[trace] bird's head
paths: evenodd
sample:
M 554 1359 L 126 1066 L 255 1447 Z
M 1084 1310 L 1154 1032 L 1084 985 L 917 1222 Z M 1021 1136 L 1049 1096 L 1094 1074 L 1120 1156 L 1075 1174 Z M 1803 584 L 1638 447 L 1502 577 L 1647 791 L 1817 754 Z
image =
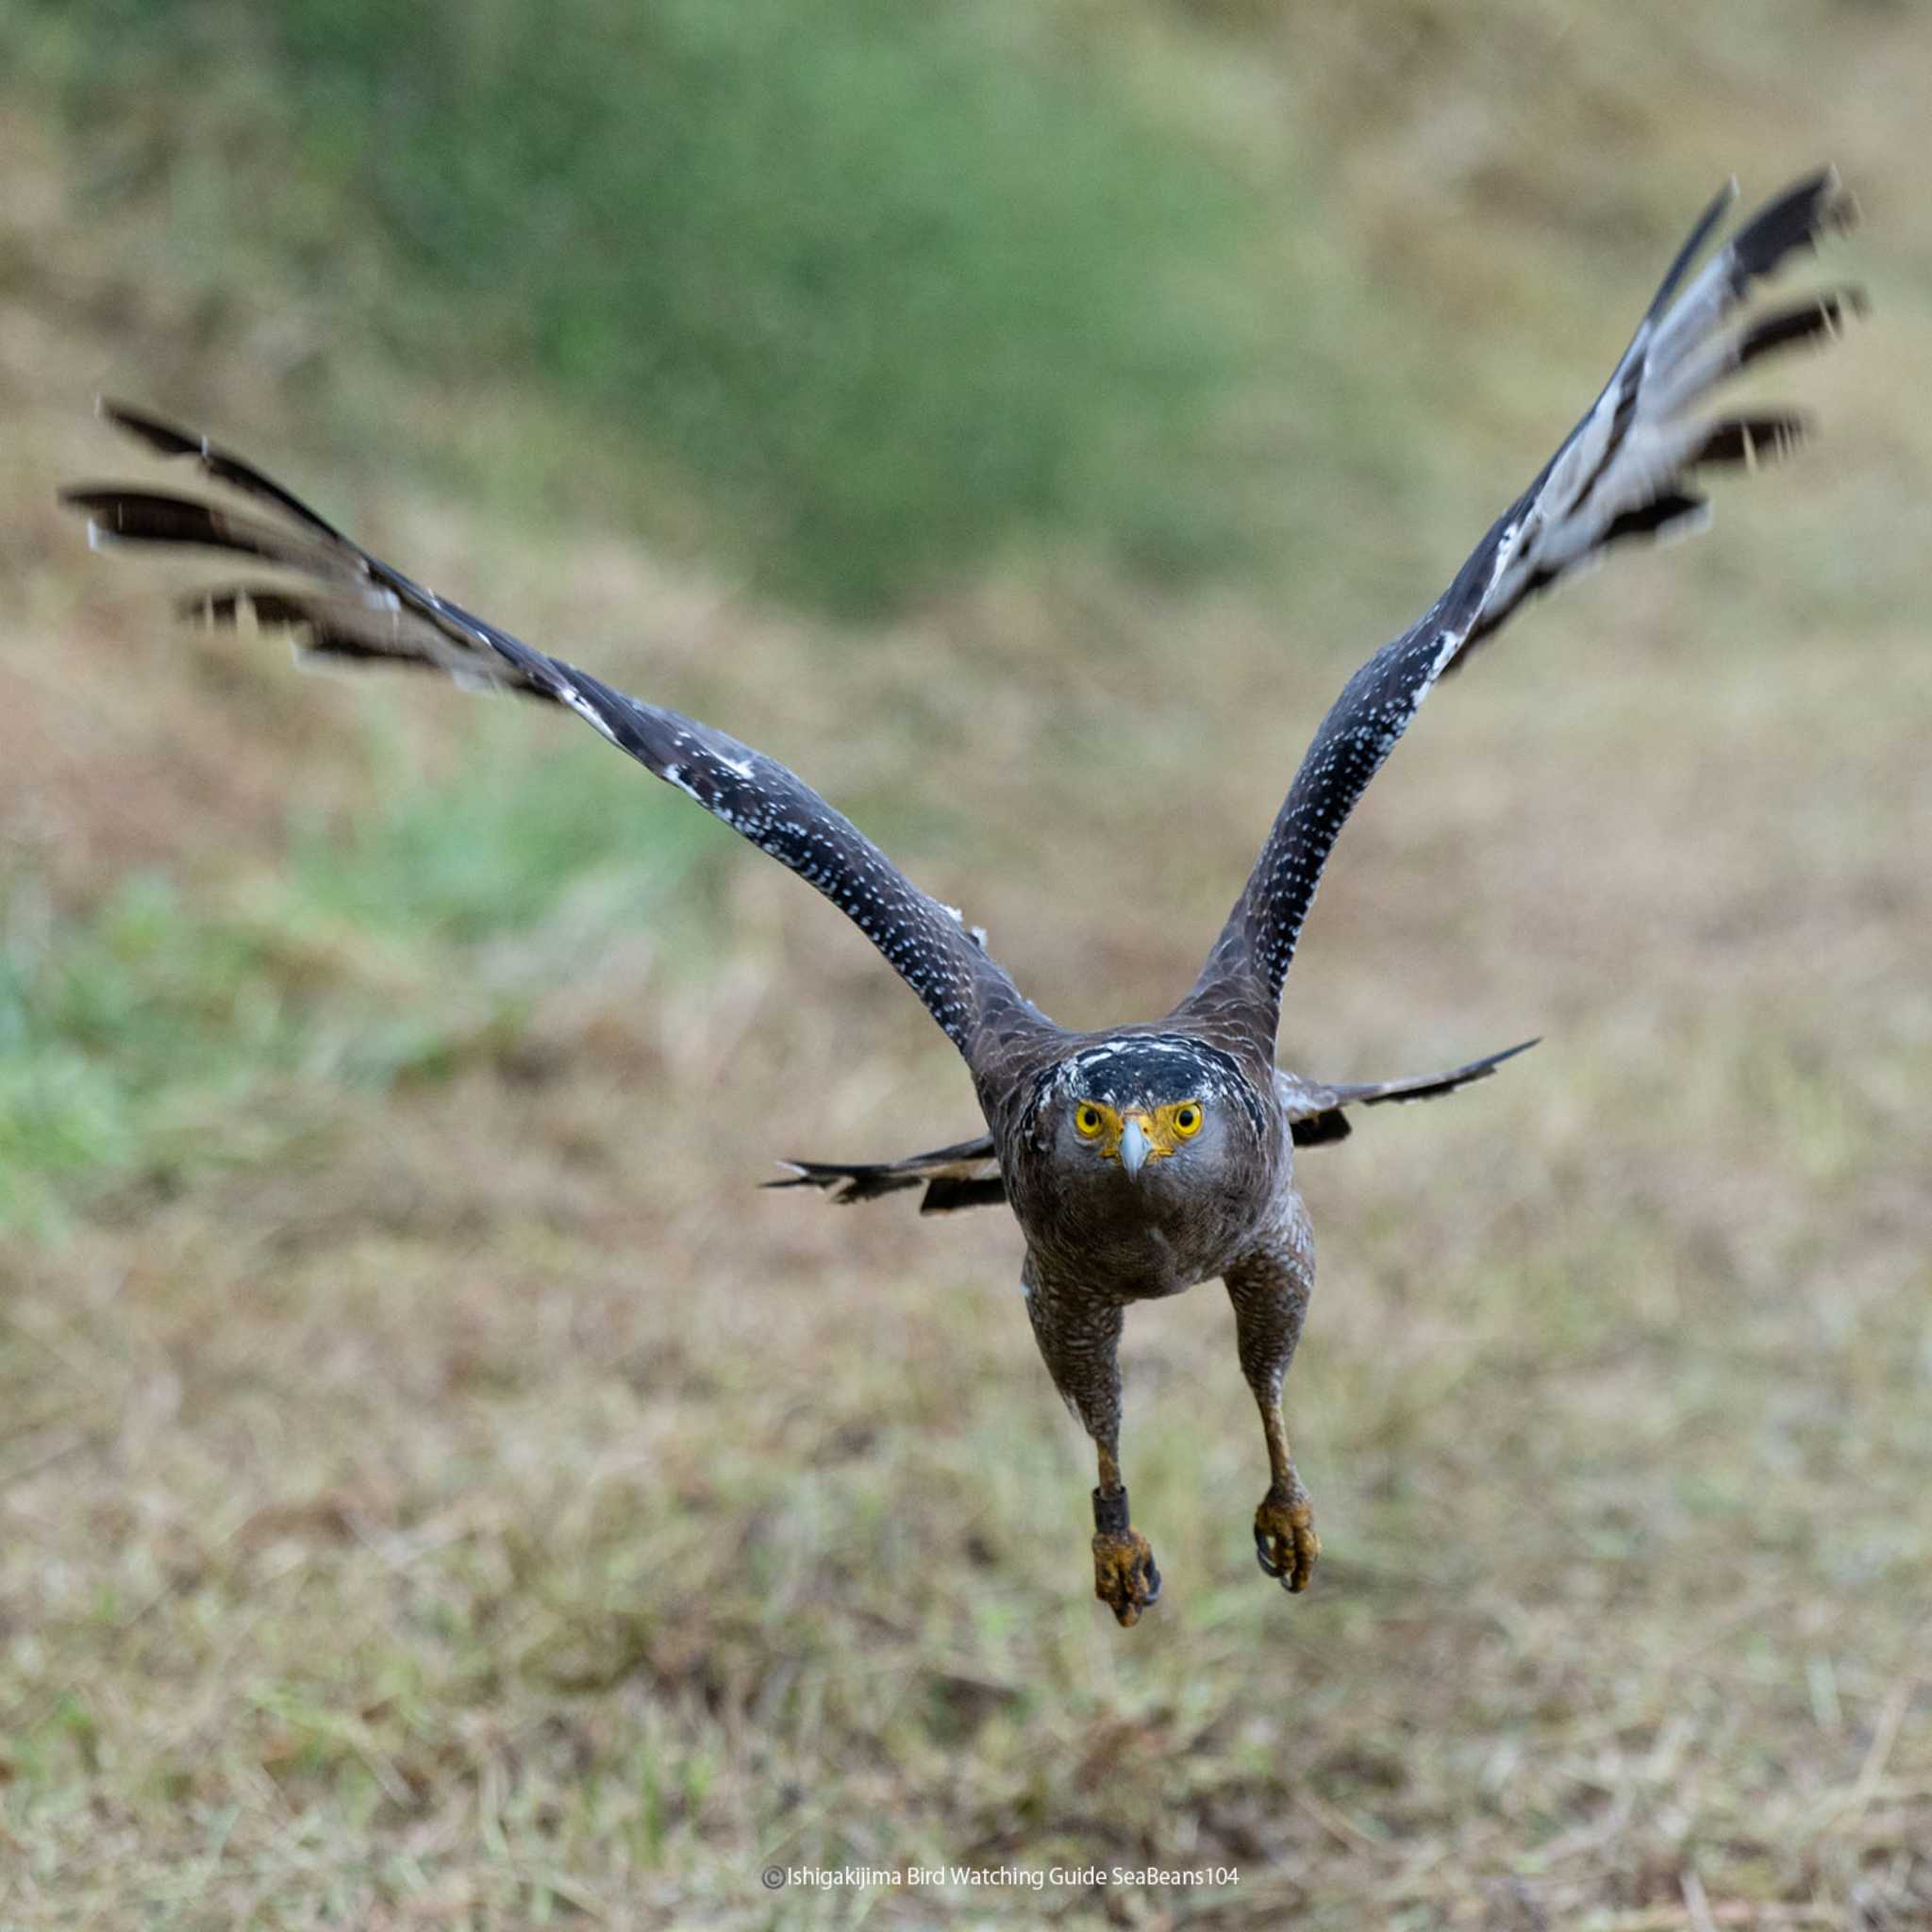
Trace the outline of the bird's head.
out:
M 1064 1182 L 1119 1188 L 1123 1183 L 1160 1195 L 1188 1192 L 1218 1181 L 1228 1163 L 1254 1140 L 1254 1124 L 1239 1075 L 1224 1056 L 1183 1035 L 1132 1036 L 1088 1046 L 1057 1066 L 1047 1087 L 1041 1117 L 1041 1139 Z

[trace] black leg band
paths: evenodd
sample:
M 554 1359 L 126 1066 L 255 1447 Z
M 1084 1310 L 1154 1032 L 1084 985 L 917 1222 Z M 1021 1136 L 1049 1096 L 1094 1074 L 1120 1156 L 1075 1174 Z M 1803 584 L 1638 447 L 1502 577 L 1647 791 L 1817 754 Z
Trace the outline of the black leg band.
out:
M 1093 1517 L 1096 1532 L 1103 1535 L 1117 1535 L 1126 1532 L 1130 1524 L 1128 1495 L 1126 1489 L 1123 1486 L 1111 1491 L 1094 1490 L 1092 1493 Z

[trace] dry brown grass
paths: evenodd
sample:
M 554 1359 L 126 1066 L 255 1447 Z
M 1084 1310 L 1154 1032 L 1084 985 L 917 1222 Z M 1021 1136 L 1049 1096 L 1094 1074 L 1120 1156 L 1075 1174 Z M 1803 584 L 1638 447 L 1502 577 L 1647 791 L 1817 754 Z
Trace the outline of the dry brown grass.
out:
M 703 921 L 585 948 L 555 931 L 471 962 L 537 989 L 516 1041 L 380 1094 L 313 1084 L 275 1158 L 108 1194 L 62 1234 L 0 1247 L 0 1918 L 9 1925 L 941 1924 L 1894 1928 L 1932 1924 L 1932 1192 L 1927 1187 L 1932 679 L 1922 622 L 1932 224 L 1912 190 L 1932 39 L 1914 13 L 1790 7 L 1735 45 L 1647 7 L 1643 32 L 1579 42 L 1525 7 L 1460 34 L 1412 7 L 1403 58 L 1368 49 L 1311 224 L 1362 295 L 1418 475 L 1397 503 L 1341 476 L 1312 553 L 1336 566 L 1265 610 L 1236 596 L 1152 609 L 1074 563 L 977 589 L 858 649 L 662 574 L 615 536 L 533 538 L 399 495 L 364 495 L 358 524 L 514 624 L 796 760 L 972 910 L 1045 1008 L 1073 1023 L 1153 1009 L 1187 982 L 1322 703 L 1360 651 L 1418 608 L 1598 377 L 1677 220 L 1724 167 L 1760 188 L 1831 149 L 1865 194 L 1876 326 L 1790 377 L 1829 431 L 1797 467 L 1725 491 L 1712 537 L 1611 571 L 1535 615 L 1424 717 L 1347 834 L 1296 970 L 1284 1056 L 1323 1074 L 1418 1070 L 1541 1030 L 1547 1043 L 1488 1087 L 1304 1158 L 1324 1275 L 1289 1411 L 1327 1546 L 1315 1591 L 1291 1604 L 1255 1573 L 1246 1529 L 1264 1465 L 1217 1291 L 1139 1311 L 1128 1328 L 1129 1479 L 1170 1582 L 1160 1613 L 1125 1634 L 1086 1595 L 1086 1446 L 1054 1401 L 1014 1295 L 1017 1241 L 998 1213 L 930 1223 L 754 1191 L 774 1155 L 885 1151 L 971 1126 L 971 1098 L 943 1043 L 832 911 L 717 835 Z M 269 902 L 289 805 L 352 812 L 377 701 L 160 632 L 148 573 L 92 564 L 47 506 L 53 480 L 103 466 L 85 395 L 144 378 L 183 320 L 64 238 L 65 161 L 9 122 L 8 281 L 0 343 L 10 451 L 0 491 L 14 608 L 0 638 L 0 820 L 14 870 L 84 908 L 131 863 L 166 859 L 208 909 Z M 763 1893 L 763 1865 L 1235 1865 L 1228 1889 Z M 1313 9 L 1291 9 L 1280 69 L 1248 62 L 1230 117 L 1323 108 L 1315 69 L 1354 57 Z M 448 761 L 472 720 L 440 691 L 393 691 L 412 755 Z M 265 441 L 274 392 L 242 360 L 224 428 Z M 336 958 L 376 1000 L 384 961 L 340 934 Z M 1543 171 L 1585 80 L 1581 151 Z M 398 964 L 391 1000 L 460 1000 Z M 1252 32 L 1272 8 L 1202 8 Z

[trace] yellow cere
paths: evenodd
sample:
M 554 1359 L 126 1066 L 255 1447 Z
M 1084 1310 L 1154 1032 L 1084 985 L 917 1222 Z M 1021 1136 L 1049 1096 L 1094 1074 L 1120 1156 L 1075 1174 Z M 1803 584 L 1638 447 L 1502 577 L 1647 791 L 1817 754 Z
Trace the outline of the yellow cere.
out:
M 1107 1158 L 1116 1158 L 1127 1118 L 1137 1120 L 1148 1143 L 1148 1158 L 1158 1159 L 1173 1154 L 1180 1143 L 1197 1135 L 1205 1121 L 1204 1108 L 1198 1100 L 1190 1100 L 1124 1116 L 1105 1103 L 1081 1102 L 1074 1111 L 1074 1128 L 1081 1138 L 1094 1143 L 1096 1151 Z

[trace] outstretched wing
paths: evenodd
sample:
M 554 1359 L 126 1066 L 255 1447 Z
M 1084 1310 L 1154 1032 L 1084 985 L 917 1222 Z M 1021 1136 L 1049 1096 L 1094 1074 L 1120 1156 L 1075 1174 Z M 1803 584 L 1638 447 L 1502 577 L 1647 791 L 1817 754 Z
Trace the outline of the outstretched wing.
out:
M 785 1178 L 764 1184 L 771 1188 L 815 1187 L 826 1192 L 833 1201 L 848 1206 L 924 1184 L 926 1191 L 919 1211 L 928 1213 L 1003 1202 L 1006 1195 L 992 1138 L 988 1134 L 938 1150 L 890 1162 L 844 1165 L 799 1160 L 779 1163 L 789 1172 Z
M 1848 227 L 1855 210 L 1832 171 L 1804 179 L 1761 209 L 1677 292 L 1736 191 L 1733 183 L 1708 206 L 1674 261 L 1604 391 L 1524 494 L 1496 521 L 1442 596 L 1410 630 L 1383 648 L 1352 677 L 1318 729 L 1248 881 L 1184 1009 L 1232 1009 L 1274 1039 L 1282 985 L 1324 865 L 1349 811 L 1404 732 L 1433 685 L 1535 594 L 1624 540 L 1694 528 L 1707 511 L 1692 476 L 1702 467 L 1756 462 L 1786 452 L 1801 436 L 1802 419 L 1782 409 L 1730 416 L 1701 413 L 1697 407 L 1727 376 L 1776 350 L 1833 338 L 1863 303 L 1857 290 L 1831 290 L 1728 325 L 1751 287 L 1828 227 Z
M 710 727 L 624 694 L 562 660 L 545 655 L 416 583 L 358 545 L 279 485 L 231 454 L 136 410 L 103 402 L 107 419 L 164 457 L 191 456 L 205 473 L 267 510 L 260 516 L 214 502 L 119 485 L 69 488 L 61 501 L 87 515 L 92 542 L 208 546 L 296 572 L 306 583 L 223 585 L 184 599 L 181 612 L 218 625 L 234 624 L 245 608 L 265 626 L 296 632 L 298 659 L 327 667 L 400 665 L 439 671 L 470 689 L 511 691 L 564 708 L 830 898 L 879 949 L 971 1062 L 974 1040 L 995 1015 L 1007 1030 L 1044 1024 L 984 951 L 984 934 L 965 926 L 959 914 L 913 886 L 871 841 L 782 764 Z
M 785 1160 L 786 1177 L 764 1184 L 771 1188 L 813 1187 L 844 1206 L 924 1185 L 921 1214 L 1004 1202 L 1006 1195 L 993 1139 L 989 1135 L 894 1161 L 866 1164 L 841 1164 L 799 1160 Z M 1313 1083 L 1276 1068 L 1276 1088 L 1296 1145 L 1325 1144 L 1347 1137 L 1352 1130 L 1344 1109 L 1354 1106 L 1414 1102 L 1438 1097 L 1490 1075 L 1502 1063 L 1538 1043 L 1533 1039 L 1445 1073 L 1402 1080 L 1370 1083 Z
M 1323 1144 L 1346 1138 L 1353 1129 L 1344 1110 L 1354 1105 L 1407 1104 L 1441 1097 L 1491 1075 L 1498 1066 L 1539 1043 L 1535 1038 L 1441 1074 L 1377 1083 L 1315 1083 L 1276 1069 L 1276 1090 L 1290 1119 L 1296 1145 Z

